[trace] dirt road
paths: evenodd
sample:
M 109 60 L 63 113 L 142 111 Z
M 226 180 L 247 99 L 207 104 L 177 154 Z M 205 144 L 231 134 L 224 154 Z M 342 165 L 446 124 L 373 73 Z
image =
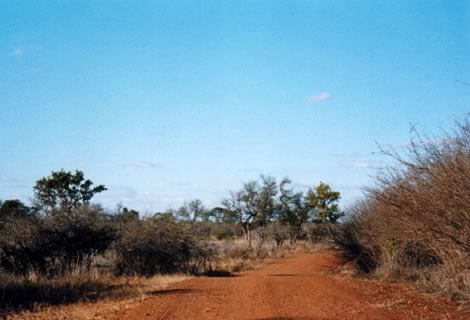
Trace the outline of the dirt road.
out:
M 155 293 L 154 297 L 136 304 L 116 314 L 116 319 L 132 320 L 137 319 L 248 319 L 256 320 L 295 319 L 311 320 L 332 319 L 470 319 L 470 314 L 456 311 L 456 305 L 444 299 L 421 294 L 403 284 L 385 284 L 379 281 L 361 279 L 331 271 L 340 265 L 340 260 L 334 252 L 322 252 L 283 259 L 265 265 L 257 270 L 233 277 L 202 277 L 185 281 L 165 290 Z

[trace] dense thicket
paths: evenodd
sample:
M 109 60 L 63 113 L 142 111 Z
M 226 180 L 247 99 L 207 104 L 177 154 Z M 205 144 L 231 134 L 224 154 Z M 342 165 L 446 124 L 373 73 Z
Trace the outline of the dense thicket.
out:
M 357 260 L 359 265 L 366 271 L 375 271 L 388 276 L 403 276 L 421 281 L 430 288 L 443 290 L 453 295 L 461 296 L 470 294 L 470 124 L 468 120 L 457 123 L 452 132 L 439 139 L 424 137 L 415 132 L 412 140 L 405 154 L 389 150 L 383 152 L 396 160 L 396 164 L 381 172 L 377 178 L 375 187 L 368 190 L 366 199 L 358 203 L 350 210 L 351 216 L 350 222 L 346 224 L 340 241 Z
M 190 271 L 195 272 L 199 271 L 199 267 L 209 259 L 212 253 L 209 248 L 205 245 L 204 238 L 193 229 L 191 225 L 182 223 L 178 223 L 173 219 L 165 217 L 156 217 L 146 219 L 133 221 L 122 226 L 118 239 L 114 244 L 113 249 L 115 256 L 115 271 L 119 274 L 138 274 L 149 275 L 159 273 L 186 272 Z
M 52 275 L 62 274 L 77 268 L 89 268 L 95 256 L 106 251 L 116 236 L 115 228 L 101 210 L 87 206 L 78 208 L 66 213 L 57 210 L 46 216 L 38 215 L 32 215 L 6 221 L 3 225 L 3 229 L 0 238 L 0 265 L 5 271 L 20 274 L 26 274 L 32 270 L 41 274 Z

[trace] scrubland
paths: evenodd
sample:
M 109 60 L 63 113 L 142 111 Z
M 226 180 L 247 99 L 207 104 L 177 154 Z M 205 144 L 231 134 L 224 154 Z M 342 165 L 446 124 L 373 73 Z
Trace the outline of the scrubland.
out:
M 158 295 L 165 287 L 192 277 L 228 277 L 254 269 L 268 260 L 309 252 L 320 245 L 339 250 L 346 265 L 354 265 L 356 275 L 389 281 L 404 281 L 412 283 L 422 291 L 439 294 L 464 303 L 470 301 L 470 122 L 468 118 L 455 124 L 452 131 L 433 138 L 413 131 L 410 143 L 397 149 L 382 148 L 380 152 L 394 162 L 378 172 L 374 185 L 367 187 L 363 199 L 341 212 L 338 205 L 340 195 L 323 182 L 306 193 L 294 190 L 289 179 L 285 178 L 278 184 L 274 178 L 261 176 L 260 180 L 248 182 L 222 202 L 222 206 L 207 210 L 198 199 L 180 208 L 141 217 L 137 211 L 119 207 L 113 213 L 89 202 L 94 193 L 107 190 L 103 185 L 91 190 L 92 181 L 84 180 L 83 173 L 56 172 L 50 177 L 39 180 L 36 186 L 36 202 L 30 208 L 17 200 L 8 200 L 0 203 L 0 317 L 16 319 L 101 319 L 114 310 L 125 308 L 128 303 Z

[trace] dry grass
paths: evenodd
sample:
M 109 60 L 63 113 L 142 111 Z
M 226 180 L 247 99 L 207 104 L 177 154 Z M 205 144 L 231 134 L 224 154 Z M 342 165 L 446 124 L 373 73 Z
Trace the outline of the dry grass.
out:
M 10 299 L 9 306 L 6 300 L 2 301 L 3 309 L 9 311 L 3 314 L 3 318 L 11 320 L 33 320 L 58 319 L 62 320 L 109 319 L 117 312 L 130 307 L 137 300 L 143 300 L 156 295 L 163 289 L 171 285 L 191 277 L 183 274 L 171 275 L 160 275 L 152 277 L 133 276 L 113 276 L 108 273 L 86 272 L 82 270 L 58 279 L 47 279 L 36 275 L 32 273 L 25 277 L 14 277 L 2 279 L 4 283 L 9 283 L 4 288 L 2 296 Z M 265 263 L 277 258 L 286 257 L 317 250 L 319 246 L 301 240 L 294 245 L 285 245 L 279 248 L 272 242 L 264 242 L 254 241 L 252 248 L 248 247 L 247 242 L 241 240 L 217 241 L 213 244 L 218 247 L 219 255 L 211 263 L 211 269 L 206 276 L 226 276 L 255 269 Z
M 218 243 L 220 255 L 214 261 L 211 265 L 211 267 L 215 274 L 220 273 L 228 273 L 226 274 L 238 273 L 252 270 L 264 263 L 277 258 L 292 256 L 298 254 L 310 252 L 318 246 L 310 242 L 300 241 L 293 245 L 287 244 L 279 248 L 274 242 L 265 242 L 253 241 L 253 245 L 251 249 L 243 239 L 237 239 L 239 240 L 221 241 Z
M 102 300 L 87 301 L 86 297 L 80 301 L 66 305 L 48 306 L 37 305 L 29 311 L 24 311 L 19 313 L 6 315 L 5 318 L 11 320 L 45 320 L 54 319 L 61 320 L 110 319 L 114 313 L 120 310 L 128 308 L 133 301 L 145 299 L 152 296 L 158 295 L 159 291 L 171 285 L 183 281 L 190 276 L 177 274 L 178 275 L 161 275 L 147 278 L 145 277 L 112 277 L 103 275 L 94 281 L 106 284 L 108 288 L 113 288 L 108 292 L 99 294 Z

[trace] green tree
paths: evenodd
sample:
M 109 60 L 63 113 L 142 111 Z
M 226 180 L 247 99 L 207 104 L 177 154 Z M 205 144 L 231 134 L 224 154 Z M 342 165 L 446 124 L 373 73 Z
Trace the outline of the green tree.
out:
M 6 200 L 2 202 L 0 200 L 0 220 L 12 219 L 19 218 L 28 217 L 32 210 L 19 200 Z
M 103 185 L 99 185 L 93 188 L 93 181 L 84 178 L 84 172 L 76 170 L 75 173 L 63 170 L 60 171 L 52 172 L 50 176 L 44 177 L 37 181 L 34 187 L 35 203 L 38 208 L 46 211 L 47 212 L 54 209 L 61 209 L 70 212 L 74 209 L 84 205 L 88 205 L 93 196 L 108 189 Z
M 277 185 L 276 180 L 272 177 L 261 176 L 260 181 L 250 181 L 244 184 L 242 189 L 237 192 L 232 192 L 230 198 L 223 201 L 226 214 L 233 217 L 236 217 L 243 231 L 244 236 L 249 245 L 251 246 L 252 240 L 252 231 L 259 227 L 259 226 L 266 225 L 274 216 L 276 208 L 275 197 L 277 193 Z
M 289 187 L 292 181 L 288 178 L 284 178 L 280 183 L 279 212 L 279 218 L 280 222 L 289 224 L 290 228 L 290 243 L 293 244 L 296 242 L 299 235 L 302 230 L 302 226 L 309 218 L 312 210 L 303 193 L 301 192 L 294 192 L 294 188 Z
M 334 191 L 331 188 L 327 183 L 320 182 L 320 184 L 313 189 L 307 193 L 307 201 L 309 206 L 313 209 L 314 215 L 318 222 L 325 222 L 334 223 L 345 214 L 340 211 L 338 203 L 340 198 L 340 192 Z
M 214 222 L 218 223 L 227 224 L 235 224 L 238 222 L 238 218 L 236 214 L 225 207 L 215 207 L 210 210 L 210 215 Z

